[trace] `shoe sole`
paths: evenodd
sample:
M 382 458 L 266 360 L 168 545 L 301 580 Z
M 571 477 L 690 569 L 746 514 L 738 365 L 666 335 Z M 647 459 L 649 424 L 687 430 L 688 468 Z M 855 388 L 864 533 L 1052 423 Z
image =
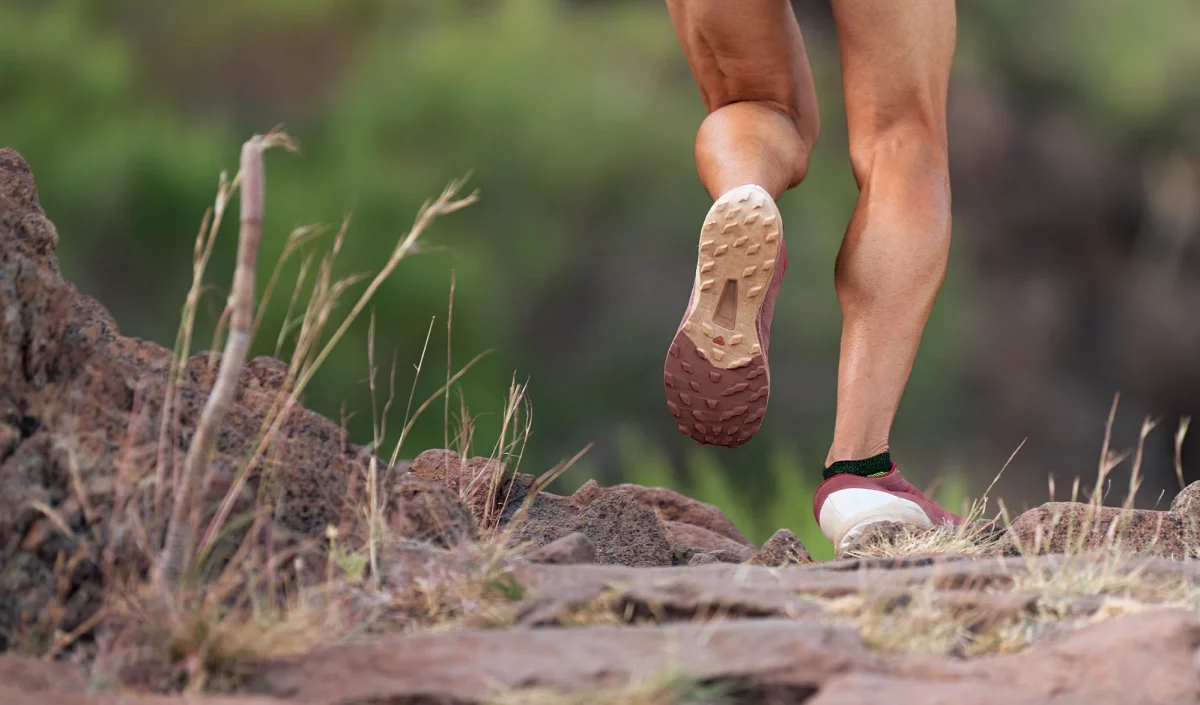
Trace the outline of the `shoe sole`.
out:
M 758 187 L 742 186 L 720 197 L 707 214 L 700 238 L 695 283 L 697 295 L 669 350 L 663 375 L 668 407 L 677 421 L 679 430 L 700 443 L 736 447 L 746 442 L 759 430 L 769 399 L 770 374 L 758 334 L 759 318 L 782 246 L 782 220 L 773 200 Z
M 822 504 L 818 521 L 822 531 L 839 553 L 868 527 L 873 524 L 887 522 L 913 525 L 924 528 L 932 528 L 934 524 L 924 510 L 915 502 L 883 491 L 863 488 L 848 488 L 832 492 Z

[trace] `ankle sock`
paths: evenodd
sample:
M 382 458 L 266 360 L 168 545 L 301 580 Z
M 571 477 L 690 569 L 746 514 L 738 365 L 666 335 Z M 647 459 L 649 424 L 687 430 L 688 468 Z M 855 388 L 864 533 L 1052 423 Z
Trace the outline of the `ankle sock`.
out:
M 878 455 L 859 460 L 839 461 L 835 462 L 825 469 L 823 475 L 826 480 L 840 474 L 851 474 L 866 477 L 877 477 L 887 474 L 892 468 L 892 461 L 890 457 L 890 452 L 885 452 Z

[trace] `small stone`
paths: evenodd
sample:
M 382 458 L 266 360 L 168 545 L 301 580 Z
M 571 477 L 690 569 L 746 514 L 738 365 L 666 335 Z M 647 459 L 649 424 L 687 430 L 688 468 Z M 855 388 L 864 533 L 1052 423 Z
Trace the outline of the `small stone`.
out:
M 600 496 L 566 525 L 566 531 L 578 531 L 587 535 L 595 543 L 597 562 L 630 566 L 670 566 L 673 562 L 673 554 L 664 529 L 657 515 L 652 511 L 645 508 L 633 497 L 622 491 L 609 491 Z
M 735 564 L 742 563 L 744 559 L 741 554 L 724 550 L 717 550 L 709 552 L 698 552 L 693 554 L 687 564 L 692 567 L 717 563 L 730 563 Z
M 460 500 L 456 492 L 436 481 L 409 474 L 400 477 L 392 489 L 387 523 L 395 535 L 427 543 L 444 548 L 452 548 L 474 537 L 474 522 L 471 513 Z
M 1193 482 L 1183 489 L 1175 498 L 1170 507 L 1170 513 L 1174 514 L 1178 516 L 1190 518 L 1200 524 L 1200 482 Z
M 705 528 L 678 521 L 665 521 L 663 523 L 674 552 L 679 555 L 682 562 L 689 562 L 692 556 L 699 553 L 711 553 L 721 551 L 737 557 L 732 562 L 740 563 L 754 556 L 754 549 Z
M 801 541 L 789 529 L 780 529 L 766 542 L 758 553 L 748 561 L 748 564 L 775 567 L 809 564 L 813 562 L 807 550 Z
M 753 545 L 725 514 L 717 507 L 685 496 L 667 488 L 652 488 L 629 484 L 621 484 L 613 487 L 608 491 L 625 491 L 644 506 L 656 512 L 664 521 L 681 522 L 707 530 L 746 546 L 753 547 Z
M 572 496 L 573 500 L 582 507 L 586 507 L 600 495 L 604 491 L 594 479 L 588 479 Z
M 585 534 L 578 532 L 573 532 L 532 551 L 526 556 L 527 560 L 533 563 L 562 565 L 595 563 L 596 559 L 596 551 L 594 543 Z

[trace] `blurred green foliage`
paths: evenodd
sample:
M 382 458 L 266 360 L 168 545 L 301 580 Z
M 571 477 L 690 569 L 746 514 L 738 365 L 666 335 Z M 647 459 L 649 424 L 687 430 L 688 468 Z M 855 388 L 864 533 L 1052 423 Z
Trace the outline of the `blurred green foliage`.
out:
M 481 413 L 480 434 L 494 433 L 507 379 L 528 377 L 538 418 L 530 459 L 546 467 L 594 439 L 610 449 L 615 427 L 641 418 L 679 445 L 661 407 L 661 356 L 687 295 L 695 230 L 708 205 L 691 163 L 691 142 L 703 112 L 663 7 L 644 3 L 580 9 L 549 0 L 492 3 L 234 2 L 163 4 L 66 1 L 52 4 L 22 3 L 0 7 L 0 61 L 9 91 L 0 111 L 5 136 L 36 168 L 45 206 L 63 234 L 59 255 L 68 276 L 106 303 L 129 334 L 168 342 L 187 286 L 193 235 L 221 169 L 232 167 L 242 138 L 282 120 L 302 142 L 302 157 L 270 156 L 263 261 L 278 254 L 290 229 L 306 223 L 336 224 L 349 211 L 354 218 L 342 259 L 347 273 L 373 269 L 407 226 L 421 202 L 452 178 L 471 172 L 482 203 L 437 225 L 423 257 L 402 267 L 375 300 L 381 360 L 394 345 L 403 371 L 418 359 L 431 316 L 445 320 L 451 271 L 457 276 L 452 358 L 457 365 L 485 348 L 495 350 L 461 385 L 469 408 Z M 779 348 L 810 346 L 802 355 L 823 359 L 821 394 L 830 402 L 839 318 L 830 286 L 831 261 L 855 195 L 844 154 L 830 149 L 816 155 L 814 169 L 829 175 L 784 204 L 796 231 L 823 235 L 794 238 L 792 296 L 780 309 Z M 335 353 L 309 391 L 308 404 L 336 418 L 345 407 L 356 439 L 369 437 L 364 321 Z M 233 237 L 224 237 L 213 259 L 201 330 L 209 329 L 219 313 L 233 258 Z M 414 429 L 412 450 L 442 442 L 442 419 L 429 418 Z M 276 293 L 264 324 L 269 333 L 280 326 L 288 297 Z M 810 453 L 824 443 L 830 426 L 804 424 Z M 440 370 L 419 381 L 417 397 L 438 387 Z M 443 335 L 437 334 L 427 359 L 445 360 Z M 814 57 L 829 79 L 830 56 Z M 257 351 L 270 352 L 270 334 Z M 611 463 L 600 471 L 615 480 Z
M 301 142 L 303 154 L 270 156 L 263 261 L 276 257 L 294 226 L 353 218 L 342 259 L 345 274 L 377 268 L 424 200 L 469 171 L 482 202 L 437 224 L 420 257 L 404 264 L 376 298 L 378 360 L 399 360 L 398 394 L 404 396 L 432 318 L 438 317 L 416 397 L 431 394 L 445 378 L 445 319 L 452 271 L 456 279 L 452 367 L 487 349 L 494 350 L 461 384 L 464 401 L 477 414 L 480 438 L 494 438 L 509 378 L 528 379 L 536 417 L 525 469 L 547 468 L 594 440 L 598 448 L 569 476 L 677 485 L 723 507 L 759 542 L 780 525 L 812 537 L 810 499 L 831 432 L 840 317 L 831 286 L 833 258 L 857 194 L 847 161 L 836 48 L 828 25 L 804 27 L 822 108 L 822 136 L 806 183 L 780 203 L 789 232 L 790 271 L 775 317 L 772 408 L 761 439 L 736 453 L 697 448 L 676 434 L 661 400 L 661 361 L 690 287 L 696 230 L 709 203 L 694 174 L 690 148 L 703 111 L 662 2 L 579 3 L 556 0 L 222 0 L 152 3 L 141 0 L 13 0 L 0 5 L 0 142 L 20 150 L 39 176 L 42 202 L 61 233 L 59 254 L 66 275 L 109 307 L 127 334 L 170 343 L 190 277 L 192 239 L 222 169 L 233 169 L 241 140 L 282 121 Z M 1154 5 L 1106 0 L 1043 3 L 990 0 L 961 8 L 958 60 L 964 73 L 1004 83 L 1022 101 L 1053 94 L 1120 141 L 1151 141 L 1196 125 L 1165 119 L 1200 103 L 1200 82 L 1171 68 L 1197 62 L 1197 5 L 1189 0 L 1165 0 Z M 899 455 L 926 478 L 962 454 L 963 280 L 956 247 L 946 288 L 934 312 L 893 439 Z M 307 405 L 335 418 L 346 412 L 355 441 L 371 436 L 363 316 L 309 389 Z M 233 264 L 233 228 L 227 228 L 214 256 L 200 326 L 202 346 L 220 311 Z M 406 455 L 445 442 L 442 414 L 432 414 L 415 427 Z M 269 353 L 287 305 L 287 285 L 272 298 L 257 353 Z M 298 258 L 285 269 L 284 283 L 296 276 Z M 956 238 L 969 237 L 969 224 L 956 223 Z M 963 468 L 989 477 L 997 468 Z

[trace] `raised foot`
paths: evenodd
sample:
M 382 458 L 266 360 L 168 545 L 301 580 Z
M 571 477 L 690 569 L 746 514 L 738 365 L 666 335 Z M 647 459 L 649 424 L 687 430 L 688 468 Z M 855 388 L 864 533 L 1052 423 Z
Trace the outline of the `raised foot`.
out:
M 730 191 L 715 202 L 705 220 L 699 243 L 695 286 L 689 308 L 670 348 L 665 367 L 664 382 L 669 409 L 681 431 L 700 443 L 736 447 L 750 439 L 760 428 L 769 396 L 769 378 L 765 346 L 759 336 L 767 327 L 762 318 L 764 306 L 773 299 L 785 262 L 780 215 L 770 195 L 757 186 L 743 186 Z

